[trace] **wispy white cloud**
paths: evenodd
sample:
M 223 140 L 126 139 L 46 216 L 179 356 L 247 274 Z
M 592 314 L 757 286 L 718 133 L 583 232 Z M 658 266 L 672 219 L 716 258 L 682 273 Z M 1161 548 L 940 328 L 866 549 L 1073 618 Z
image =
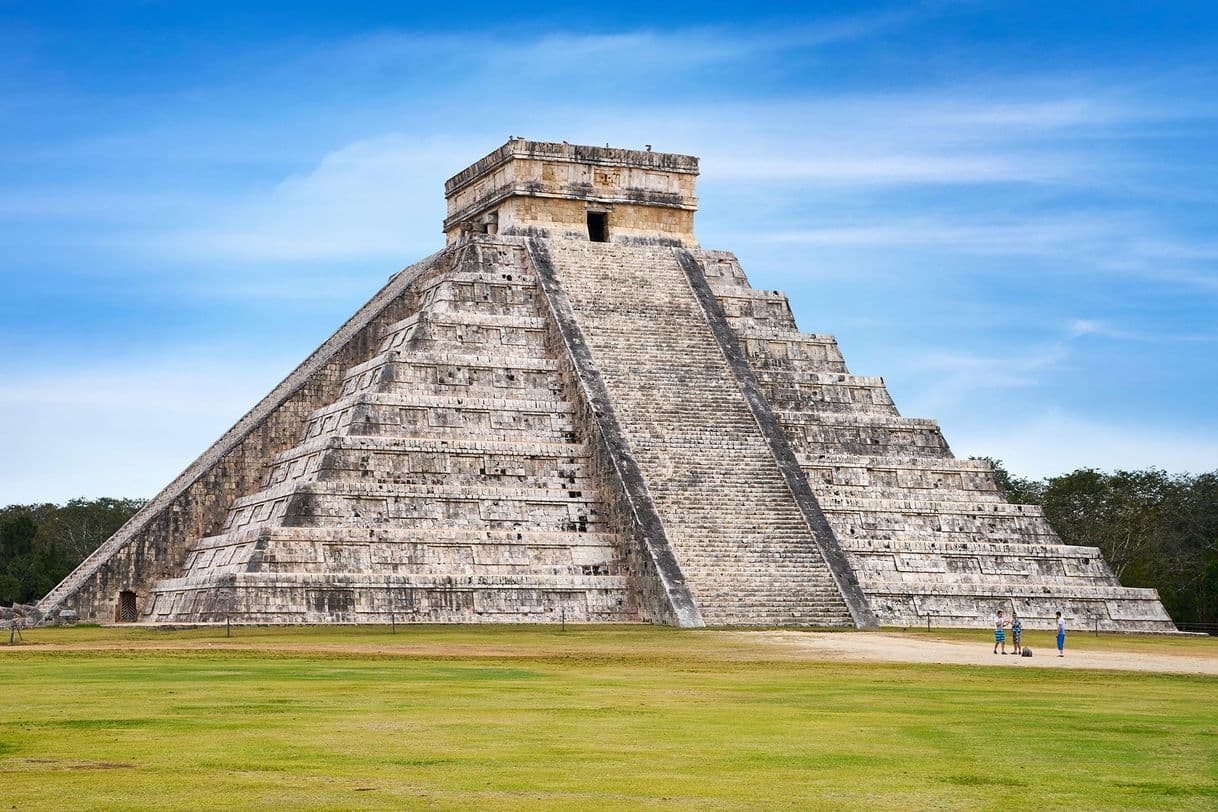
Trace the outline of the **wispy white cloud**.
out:
M 915 415 L 960 414 L 962 404 L 978 402 L 984 396 L 999 391 L 1024 389 L 1045 392 L 1059 384 L 1060 374 L 1073 366 L 1086 363 L 1086 349 L 1078 342 L 1091 338 L 1156 344 L 1209 342 L 1218 341 L 1218 333 L 1181 333 L 1170 329 L 1154 330 L 1120 329 L 1098 319 L 1071 319 L 1060 336 L 1050 336 L 1034 345 L 1021 344 L 1008 353 L 984 355 L 954 350 L 936 349 L 891 362 L 908 384 L 912 383 L 909 397 L 901 405 L 904 414 Z
M 191 257 L 255 263 L 312 262 L 373 258 L 392 263 L 433 250 L 441 242 L 441 224 L 444 214 L 443 181 L 486 147 L 471 137 L 457 138 L 412 139 L 400 133 L 359 140 L 322 157 L 311 170 L 285 178 L 267 188 L 254 190 L 204 215 L 199 223 L 157 235 L 149 247 Z
M 569 70 L 573 63 L 595 63 L 601 60 L 630 72 L 664 66 L 689 68 L 704 64 L 727 63 L 775 57 L 786 52 L 811 49 L 870 38 L 903 26 L 921 15 L 915 10 L 909 10 L 845 16 L 778 28 L 773 26 L 727 29 L 719 27 L 694 27 L 668 30 L 650 29 L 615 34 L 552 34 L 522 45 L 499 43 L 505 59 L 526 70 Z
M 949 155 L 912 151 L 908 145 L 889 149 L 856 145 L 851 149 L 820 150 L 815 144 L 808 144 L 806 156 L 788 146 L 788 153 L 769 157 L 753 157 L 767 153 L 744 150 L 735 156 L 711 154 L 707 160 L 716 179 L 756 182 L 761 181 L 885 187 L 927 184 L 973 184 L 1003 182 L 1033 183 L 1059 180 L 1077 171 L 1077 165 L 1058 157 L 1021 157 L 1015 154 L 983 153 Z
M 896 219 L 868 225 L 845 225 L 771 233 L 763 238 L 772 241 L 824 246 L 924 247 L 976 254 L 1060 256 L 1066 248 L 1072 253 L 1082 241 L 1088 244 L 1105 241 L 1120 230 L 1119 220 L 1128 219 L 1116 216 L 1100 217 L 1065 216 L 1059 217 L 1033 217 L 1021 222 L 985 223 L 961 214 L 952 221 L 940 219 Z
M 769 189 L 826 187 L 875 194 L 916 187 L 1005 185 L 1078 189 L 1128 181 L 1140 169 L 1114 142 L 1130 126 L 1212 114 L 1208 107 L 1181 111 L 1120 77 L 1032 74 L 895 92 L 831 90 L 814 86 L 773 98 L 692 91 L 671 96 L 600 88 L 611 75 L 613 88 L 650 88 L 658 71 L 672 81 L 695 78 L 703 65 L 756 64 L 770 56 L 877 36 L 935 12 L 925 8 L 833 18 L 793 27 L 645 29 L 604 34 L 433 34 L 386 32 L 313 45 L 279 63 L 253 60 L 250 83 L 273 86 L 302 71 L 328 79 L 366 77 L 378 87 L 378 117 L 363 99 L 318 112 L 327 118 L 366 122 L 357 138 L 316 153 L 308 164 L 274 181 L 230 192 L 228 198 L 203 201 L 192 212 L 166 211 L 154 202 L 116 207 L 149 216 L 147 224 L 130 238 L 164 253 L 253 263 L 397 258 L 438 244 L 442 179 L 513 132 L 530 137 L 640 144 L 701 154 L 705 183 Z M 921 245 L 980 253 L 1045 252 L 1122 227 L 1108 211 L 1094 219 L 1066 212 L 1015 222 L 966 223 L 902 217 L 888 204 L 875 206 L 876 222 L 779 232 L 774 239 L 825 245 Z M 1187 242 L 1178 245 L 1180 268 L 1166 279 L 1205 278 L 1187 263 L 1203 260 Z M 598 87 L 594 105 L 571 103 L 570 87 Z M 263 158 L 280 146 L 272 142 L 249 145 Z M 1170 235 L 1143 230 L 1145 241 L 1171 243 Z M 298 156 L 303 136 L 289 139 L 281 148 Z M 198 137 L 186 129 L 171 137 L 196 145 Z M 521 88 L 528 88 L 527 113 L 520 108 Z M 402 79 L 392 90 L 383 84 L 390 75 Z M 216 161 L 215 147 L 198 143 Z M 1102 133 L 1101 146 L 1086 140 Z
M 914 249 L 965 255 L 1023 257 L 1053 260 L 1073 274 L 1110 276 L 1116 274 L 1211 291 L 1218 290 L 1218 261 L 1209 238 L 1190 238 L 1184 235 L 1164 236 L 1163 227 L 1151 213 L 1109 210 L 1091 213 L 1060 212 L 1053 215 L 1009 212 L 1003 221 L 995 222 L 984 213 L 956 212 L 911 218 L 903 213 L 870 212 L 867 217 L 875 222 L 860 224 L 838 224 L 771 232 L 760 237 L 770 242 L 837 248 L 890 249 Z
M 244 60 L 230 87 L 192 87 L 145 120 L 40 148 L 40 161 L 70 156 L 74 167 L 141 167 L 161 155 L 185 156 L 125 187 L 105 172 L 80 180 L 65 172 L 53 188 L 11 188 L 0 200 L 0 214 L 96 220 L 108 246 L 128 250 L 148 267 L 167 268 L 190 303 L 219 298 L 300 300 L 354 295 L 351 281 L 320 267 L 354 263 L 391 270 L 442 245 L 442 180 L 514 133 L 530 137 L 669 148 L 702 156 L 702 209 L 807 267 L 831 251 L 897 265 L 915 249 L 934 256 L 940 276 L 1010 272 L 992 257 L 1037 260 L 1042 273 L 1075 273 L 1107 291 L 1108 278 L 1137 278 L 1142 292 L 1168 288 L 1218 292 L 1218 247 L 1209 231 L 1182 228 L 1157 211 L 1158 201 L 1183 193 L 1206 195 L 1203 183 L 1183 188 L 1159 175 L 1166 159 L 1142 152 L 1143 141 L 1174 130 L 1211 131 L 1218 103 L 1203 94 L 1175 95 L 1176 79 L 1141 66 L 1109 74 L 996 71 L 882 92 L 841 83 L 805 68 L 824 47 L 885 35 L 924 14 L 916 11 L 842 18 L 788 29 L 648 29 L 606 34 L 463 33 L 458 36 L 392 32 L 283 49 L 272 59 Z M 0 394 L 5 419 L 0 444 L 28 466 L 0 468 L 0 490 L 11 501 L 98 493 L 149 494 L 176 473 L 272 385 L 280 372 L 246 354 L 230 360 L 165 347 L 162 364 L 91 359 L 91 367 L 30 376 Z M 957 452 L 1001 455 L 1020 473 L 1053 473 L 1083 464 L 1212 468 L 1213 436 L 1194 442 L 1192 433 L 1037 411 L 1000 431 L 973 426 L 961 405 L 988 391 L 1035 404 L 1041 386 L 1072 366 L 1098 363 L 1087 351 L 1102 341 L 1210 341 L 1199 326 L 1129 325 L 1087 300 L 1044 318 L 1060 331 L 991 351 L 944 350 L 940 331 L 921 336 L 921 354 L 876 366 L 875 372 L 901 371 L 912 394 L 902 405 L 907 414 L 942 416 Z M 1010 305 L 977 290 L 966 292 L 980 322 L 1014 322 Z M 915 314 L 917 299 L 866 310 L 878 323 Z M 753 82 L 803 61 L 799 84 Z M 339 90 L 319 103 L 299 92 L 302 79 Z M 249 165 L 214 185 L 210 172 Z M 702 235 L 729 249 L 739 245 L 721 233 Z M 851 278 L 860 263 L 846 262 L 839 273 Z M 756 210 L 732 207 L 746 196 Z
M 1192 269 L 1173 267 L 1152 266 L 1140 268 L 1144 275 L 1166 282 L 1174 283 L 1211 292 L 1218 292 L 1218 269 L 1214 270 Z
M 162 347 L 155 357 L 76 367 L 62 365 L 41 374 L 9 371 L 0 390 L 0 442 L 8 464 L 0 465 L 0 504 L 40 501 L 59 501 L 79 496 L 150 496 L 157 492 L 277 383 L 299 359 L 263 358 L 251 352 L 225 357 L 212 348 Z
M 505 76 L 519 87 L 526 80 L 541 77 L 569 77 L 611 70 L 618 78 L 650 73 L 663 68 L 674 78 L 703 67 L 778 58 L 792 51 L 807 51 L 871 38 L 888 33 L 928 15 L 926 9 L 908 9 L 835 16 L 781 26 L 767 25 L 727 27 L 696 25 L 677 28 L 641 27 L 631 30 L 585 33 L 554 31 L 528 36 L 515 31 L 507 33 L 468 31 L 459 35 L 406 31 L 385 31 L 357 36 L 300 57 L 312 64 L 317 59 L 376 73 L 421 60 L 442 60 L 446 65 L 476 63 L 486 74 Z
M 989 138 L 994 122 L 1016 117 L 1009 102 L 1000 103 L 1001 114 L 986 115 L 989 102 L 975 100 L 976 131 L 969 135 L 963 125 L 947 127 L 922 111 L 923 128 L 910 123 L 895 131 L 888 122 L 907 119 L 908 110 L 923 106 L 918 99 L 891 97 L 883 99 L 823 99 L 755 105 L 689 104 L 667 111 L 610 104 L 588 113 L 537 105 L 525 135 L 591 140 L 640 145 L 650 134 L 667 133 L 673 147 L 700 154 L 706 182 L 754 188 L 829 185 L 855 192 L 917 186 L 1009 184 L 1075 184 L 1094 174 L 1091 159 L 1074 154 L 1074 147 L 1058 149 L 1008 144 Z M 362 139 L 320 156 L 312 167 L 203 210 L 194 224 L 172 226 L 151 238 L 152 246 L 177 253 L 246 261 L 321 260 L 402 256 L 403 250 L 435 245 L 442 213 L 442 180 L 503 140 L 509 132 L 465 127 L 462 137 L 421 136 L 402 130 Z M 978 253 L 1047 253 L 1085 240 L 1091 244 L 1120 229 L 1123 215 L 1098 216 L 1070 214 L 1005 223 L 945 222 L 931 218 L 886 218 L 878 223 L 791 230 L 771 234 L 769 240 L 825 245 L 924 246 Z M 771 130 L 757 129 L 757 121 L 779 122 Z M 866 121 L 853 121 L 859 107 L 867 110 Z M 962 102 L 943 115 L 959 118 Z M 797 126 L 812 117 L 817 122 L 804 131 Z M 1148 233 L 1144 251 L 1158 243 Z M 1001 126 L 1005 139 L 1013 127 Z
M 1069 337 L 1076 338 L 1086 336 L 1099 336 L 1108 338 L 1123 339 L 1138 338 L 1137 334 L 1129 331 L 1116 329 L 1100 321 L 1092 319 L 1074 319 L 1069 326 Z
M 904 361 L 901 372 L 907 381 L 916 381 L 910 395 L 898 404 L 903 414 L 910 416 L 930 416 L 957 412 L 962 403 L 976 402 L 983 394 L 996 390 L 1028 389 L 1043 386 L 1047 378 L 1066 364 L 1070 357 L 1070 349 L 1064 341 L 1055 341 L 1003 355 L 981 355 L 960 351 L 934 350 Z
M 1001 459 L 1015 473 L 1036 478 L 1064 473 L 1084 466 L 1109 470 L 1157 467 L 1176 472 L 1205 472 L 1218 470 L 1218 436 L 1211 431 L 1199 431 L 1195 428 L 1171 428 L 1140 422 L 1118 422 L 1056 410 L 1034 412 L 1005 421 L 992 418 L 986 426 L 983 421 L 946 421 L 944 427 L 957 456 L 990 456 Z
M 1202 333 L 1187 332 L 1183 333 L 1171 328 L 1157 330 L 1118 328 L 1102 320 L 1090 319 L 1072 319 L 1068 325 L 1069 338 L 1097 337 L 1123 341 L 1154 343 L 1182 343 L 1213 342 L 1218 341 L 1218 332 Z

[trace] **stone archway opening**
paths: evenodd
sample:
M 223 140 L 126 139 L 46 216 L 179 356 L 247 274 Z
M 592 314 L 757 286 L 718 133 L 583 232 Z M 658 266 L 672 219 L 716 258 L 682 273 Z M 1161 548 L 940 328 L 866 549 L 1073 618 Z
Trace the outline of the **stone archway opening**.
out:
M 119 592 L 116 610 L 116 622 L 123 623 L 132 623 L 136 622 L 138 618 L 137 609 L 137 597 L 135 591 L 126 590 Z

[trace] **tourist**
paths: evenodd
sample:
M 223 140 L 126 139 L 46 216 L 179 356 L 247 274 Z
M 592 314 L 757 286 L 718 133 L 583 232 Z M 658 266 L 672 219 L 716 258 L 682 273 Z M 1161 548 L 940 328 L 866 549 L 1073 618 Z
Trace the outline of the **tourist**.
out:
M 1059 657 L 1064 657 L 1065 626 L 1065 621 L 1060 611 L 1056 612 L 1056 641 Z
M 1016 610 L 1013 610 L 1011 622 L 1013 649 L 1014 654 L 1019 656 L 1022 652 L 1021 640 L 1022 626 L 1022 620 L 1017 614 Z
M 1005 628 L 1006 622 L 1004 618 L 1002 610 L 998 610 L 995 616 L 994 623 L 994 635 L 995 639 L 994 654 L 998 654 L 999 644 L 1002 646 L 1002 654 L 1007 654 L 1005 647 Z

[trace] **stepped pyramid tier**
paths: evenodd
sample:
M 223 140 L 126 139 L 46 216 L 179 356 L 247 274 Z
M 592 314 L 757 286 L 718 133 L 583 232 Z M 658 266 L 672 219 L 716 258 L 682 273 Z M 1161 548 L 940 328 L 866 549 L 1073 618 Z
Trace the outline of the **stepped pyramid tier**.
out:
M 1174 631 L 1155 591 L 1121 587 L 1097 549 L 1063 545 L 1038 508 L 1006 503 L 987 463 L 954 458 L 935 421 L 901 417 L 881 378 L 850 374 L 833 336 L 800 332 L 782 293 L 753 289 L 732 254 L 701 249 L 692 233 L 698 160 L 686 155 L 513 140 L 447 181 L 446 249 L 399 273 L 327 341 L 39 604 L 50 618 L 152 623 L 649 622 L 679 625 L 985 625 L 996 609 L 1016 609 L 1030 626 L 1047 625 L 1058 610 L 1075 626 L 1152 631 Z
M 1074 625 L 1128 631 L 1174 631 L 1174 627 L 1154 590 L 1121 587 L 1097 548 L 1063 545 L 1039 507 L 1007 503 L 987 461 L 955 459 L 935 421 L 901 417 L 881 379 L 850 374 L 833 336 L 799 332 L 784 294 L 752 288 L 733 254 L 709 251 L 699 254 L 703 277 L 717 304 L 717 314 L 729 325 L 785 430 L 790 445 L 879 622 L 892 625 L 974 626 L 1000 608 L 1017 611 L 1029 626 L 1049 625 L 1058 610 Z

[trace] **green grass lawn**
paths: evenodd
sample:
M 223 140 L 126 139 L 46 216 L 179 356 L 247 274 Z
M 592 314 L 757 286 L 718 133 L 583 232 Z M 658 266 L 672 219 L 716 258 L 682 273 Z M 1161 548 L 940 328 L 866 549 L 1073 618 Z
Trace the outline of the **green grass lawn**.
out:
M 406 806 L 518 808 L 623 807 L 1142 808 L 1218 808 L 1218 680 L 1202 677 L 1028 668 L 1008 669 L 803 661 L 731 634 L 643 627 L 581 628 L 421 628 L 381 629 L 235 629 L 231 642 L 218 630 L 47 629 L 27 632 L 28 646 L 0 651 L 0 808 Z M 95 651 L 40 651 L 44 643 L 106 643 Z

